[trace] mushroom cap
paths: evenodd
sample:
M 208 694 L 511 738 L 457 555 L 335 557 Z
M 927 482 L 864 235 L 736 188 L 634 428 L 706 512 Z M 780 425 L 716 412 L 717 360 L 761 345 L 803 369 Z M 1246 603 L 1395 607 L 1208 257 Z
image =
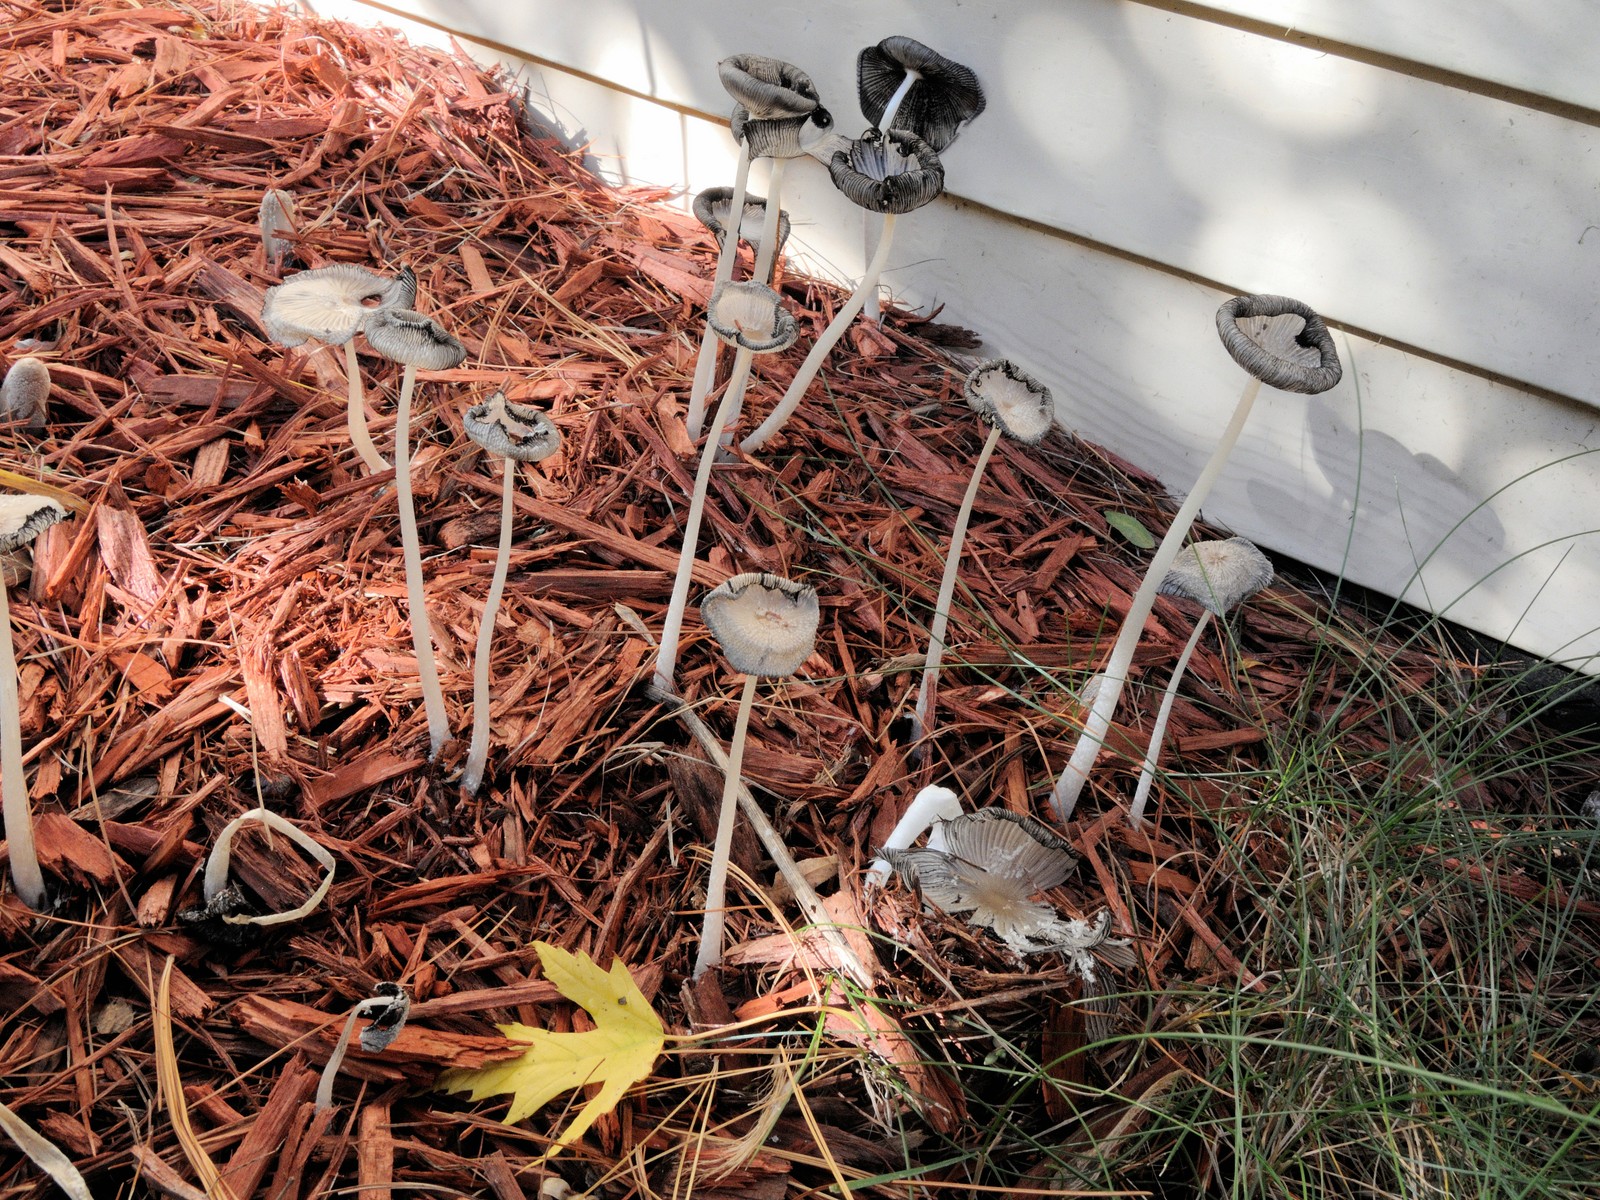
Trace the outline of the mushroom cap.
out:
M 277 344 L 293 347 L 311 339 L 342 346 L 368 323 L 375 314 L 394 308 L 406 308 L 415 301 L 416 277 L 408 268 L 394 276 L 383 276 L 358 265 L 341 263 L 297 273 L 265 293 L 261 319 L 269 337 Z
M 1220 617 L 1270 584 L 1274 577 L 1273 567 L 1262 552 L 1247 538 L 1234 538 L 1196 542 L 1179 552 L 1159 588 L 1161 594 L 1185 598 L 1200 604 Z
M 556 453 L 561 447 L 560 429 L 541 410 L 509 401 L 501 391 L 496 391 L 485 401 L 469 408 L 463 414 L 464 430 L 474 442 L 495 454 L 521 462 L 538 462 Z
M 434 371 L 452 368 L 465 359 L 466 348 L 436 321 L 408 308 L 381 309 L 367 321 L 364 331 L 368 343 L 375 352 L 389 360 L 420 369 Z
M 702 599 L 700 609 L 702 619 L 721 647 L 730 665 L 741 673 L 769 677 L 792 676 L 813 652 L 820 614 L 816 589 L 769 573 L 745 573 L 729 578 Z
M 800 68 L 780 59 L 750 54 L 735 54 L 718 63 L 718 74 L 723 85 L 749 119 L 762 120 L 806 117 L 821 107 L 817 89 L 808 74 Z
M 737 143 L 743 146 L 750 157 L 796 158 L 817 153 L 819 147 L 834 140 L 832 115 L 826 108 L 818 107 L 805 116 L 767 119 L 753 118 L 742 105 L 735 105 L 730 124 L 731 133 Z
M 969 406 L 990 424 L 998 426 L 1006 435 L 1029 445 L 1038 445 L 1054 424 L 1054 404 L 1050 389 L 1008 359 L 994 359 L 982 363 L 967 375 L 964 385 L 964 395 Z
M 695 196 L 692 207 L 694 215 L 714 235 L 720 247 L 730 224 L 733 189 L 729 187 L 716 187 L 703 190 Z M 763 197 L 746 194 L 737 234 L 759 254 L 760 250 L 760 236 L 765 216 L 766 202 Z M 775 253 L 781 250 L 790 233 L 790 222 L 787 212 L 780 209 L 778 217 L 777 245 Z
M 67 509 L 55 500 L 46 497 L 25 493 L 0 494 L 0 552 L 11 551 L 32 542 L 43 530 L 67 517 Z
M 1304 394 L 1318 394 L 1335 387 L 1343 371 L 1331 335 L 1318 314 L 1302 302 L 1288 297 L 1269 295 L 1245 295 L 1228 300 L 1217 310 L 1216 323 L 1223 345 L 1238 364 L 1261 381 L 1283 390 Z
M 864 116 L 878 126 L 889 102 L 910 70 L 919 76 L 904 96 L 892 120 L 892 128 L 912 131 L 940 153 L 954 141 L 963 127 L 982 113 L 987 103 L 976 73 L 907 36 L 892 36 L 859 52 L 857 64 L 859 102 Z
M 291 193 L 280 189 L 269 189 L 263 193 L 258 212 L 258 226 L 264 250 L 269 260 L 278 263 L 293 251 L 294 242 L 280 235 L 295 232 L 295 205 Z
M 798 338 L 798 326 L 795 318 L 783 303 L 781 295 L 766 284 L 754 281 L 728 281 L 718 286 L 711 298 L 707 311 L 707 323 L 720 339 L 732 345 L 758 353 L 774 353 L 787 349 Z
M 27 355 L 16 360 L 6 372 L 0 387 L 0 418 L 23 423 L 31 430 L 42 430 L 46 424 L 51 379 L 48 367 L 42 360 Z
M 850 142 L 848 150 L 835 153 L 829 165 L 830 176 L 835 186 L 854 203 L 873 212 L 903 214 L 928 204 L 939 196 L 944 188 L 944 169 L 936 151 L 926 142 L 913 134 L 895 128 L 886 135 L 870 128 L 860 138 Z M 890 155 L 886 141 L 900 150 L 898 155 Z

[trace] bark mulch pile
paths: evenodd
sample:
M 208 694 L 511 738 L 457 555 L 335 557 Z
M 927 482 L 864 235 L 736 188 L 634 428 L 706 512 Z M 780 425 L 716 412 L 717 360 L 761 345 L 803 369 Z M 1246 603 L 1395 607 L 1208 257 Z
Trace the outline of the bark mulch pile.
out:
M 651 191 L 607 188 L 554 138 L 529 131 L 514 93 L 483 69 L 378 32 L 245 7 L 4 4 L 0 44 L 0 366 L 31 352 L 54 374 L 48 434 L 0 429 L 6 480 L 61 489 L 75 514 L 43 535 L 12 603 L 28 773 L 55 910 L 38 918 L 7 889 L 0 910 L 0 1099 L 68 1153 L 100 1195 L 246 1196 L 534 1195 L 564 1102 L 508 1128 L 501 1106 L 431 1092 L 437 1072 L 514 1055 L 493 1023 L 586 1027 L 540 975 L 533 938 L 627 964 L 670 1030 L 756 1020 L 726 1051 L 668 1054 L 647 1084 L 554 1165 L 604 1195 L 682 1194 L 693 1155 L 725 1162 L 778 1068 L 799 1070 L 810 1029 L 822 1030 L 802 1093 L 736 1174 L 696 1195 L 779 1196 L 948 1158 L 975 1103 L 962 1074 L 1004 1035 L 1057 1056 L 1085 1044 L 1071 972 L 1048 956 L 1025 961 L 893 888 L 863 908 L 860 872 L 918 787 L 944 782 L 969 802 L 1037 814 L 1070 749 L 1074 691 L 1103 660 L 1144 558 L 1107 524 L 1120 511 L 1160 534 L 1170 511 L 1158 482 L 1061 431 L 1036 449 L 1002 441 L 976 502 L 930 753 L 901 744 L 948 534 L 984 431 L 961 401 L 963 332 L 890 308 L 881 329 L 861 322 L 770 451 L 716 471 L 695 593 L 737 571 L 768 570 L 817 585 L 824 610 L 817 652 L 797 679 L 760 691 L 745 772 L 787 841 L 857 936 L 871 988 L 827 983 L 827 950 L 786 936 L 801 919 L 747 833 L 737 842 L 731 960 L 712 986 L 687 990 L 720 775 L 645 685 L 675 566 L 695 462 L 682 417 L 715 250 L 706 232 Z M 1394 730 L 1346 686 L 1365 658 L 1385 654 L 1420 693 L 1462 665 L 1345 623 L 1333 639 L 1323 603 L 1281 583 L 1237 618 L 1234 653 L 1203 643 L 1173 718 L 1166 761 L 1217 777 L 1159 789 L 1155 832 L 1138 836 L 1120 816 L 1133 774 L 1108 754 L 1069 833 L 1085 864 L 1054 900 L 1080 916 L 1107 907 L 1140 949 L 1121 1026 L 1160 1024 L 1159 994 L 1173 983 L 1256 977 L 1210 819 L 1296 724 L 1337 711 L 1358 769 L 1376 771 Z M 347 439 L 339 352 L 275 347 L 259 325 L 262 292 L 283 278 L 264 255 L 256 214 L 272 187 L 296 198 L 289 271 L 338 261 L 417 272 L 420 306 L 468 346 L 459 369 L 424 375 L 412 431 L 429 605 L 454 730 L 471 723 L 471 651 L 493 563 L 501 469 L 462 435 L 461 410 L 495 389 L 547 409 L 565 433 L 565 452 L 520 474 L 510 586 L 498 616 L 489 778 L 471 801 L 454 784 L 465 741 L 428 763 L 392 487 L 365 474 Z M 328 901 L 303 921 L 252 933 L 186 922 L 215 832 L 260 799 L 313 834 L 339 864 Z M 392 1049 L 348 1058 L 331 1112 L 312 1118 L 310 1096 L 351 1003 L 399 980 L 416 1006 Z M 1161 602 L 1111 744 L 1135 756 L 1196 608 Z M 1121 1081 L 1083 1119 L 1103 1133 L 1181 1060 L 1125 1046 L 1055 1068 L 1061 1083 Z M 258 830 L 241 837 L 233 874 L 260 911 L 293 907 L 319 880 L 316 866 Z M 679 684 L 702 717 L 726 739 L 737 685 L 691 610 Z M 398 370 L 362 350 L 373 435 L 390 455 Z M 836 288 L 787 273 L 782 284 L 809 342 L 843 301 Z M 747 412 L 771 408 L 799 354 L 761 364 Z M 0 1193 L 45 1195 L 34 1167 L 5 1146 Z M 1065 1121 L 1060 1092 L 1034 1086 L 1009 1102 Z M 162 1075 L 181 1082 L 182 1107 L 156 1100 Z M 197 1185 L 196 1146 L 221 1179 Z

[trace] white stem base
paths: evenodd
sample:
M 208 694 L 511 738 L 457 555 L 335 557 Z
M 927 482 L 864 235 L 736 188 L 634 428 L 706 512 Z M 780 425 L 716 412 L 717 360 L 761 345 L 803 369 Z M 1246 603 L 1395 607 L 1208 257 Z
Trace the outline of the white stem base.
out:
M 495 567 L 480 623 L 474 658 L 473 723 L 467 758 L 460 787 L 469 796 L 475 795 L 481 784 L 486 764 L 490 726 L 490 694 L 489 679 L 495 617 L 508 575 L 513 516 L 512 503 L 517 463 L 511 458 L 504 458 L 500 531 Z
M 722 961 L 726 919 L 726 885 L 746 737 L 758 676 L 747 674 L 741 696 L 733 738 L 730 745 L 712 858 L 707 883 L 705 920 L 693 974 L 696 980 Z
M 0 805 L 8 847 L 11 877 L 19 898 L 31 909 L 42 912 L 48 902 L 45 881 L 38 861 L 30 799 L 22 759 L 18 678 L 6 589 L 0 581 Z
M 1175 666 L 1156 718 L 1134 797 L 1129 812 L 1130 825 L 1135 829 L 1140 828 L 1163 742 L 1165 733 L 1180 682 L 1201 636 L 1212 614 L 1207 608 L 1202 613 Z
M 401 522 L 402 540 L 411 628 L 430 740 L 430 761 L 436 760 L 449 736 L 449 723 L 433 650 L 418 532 L 411 485 L 409 439 L 410 403 L 415 384 L 416 368 L 408 364 L 404 370 L 397 410 L 395 459 L 396 490 Z

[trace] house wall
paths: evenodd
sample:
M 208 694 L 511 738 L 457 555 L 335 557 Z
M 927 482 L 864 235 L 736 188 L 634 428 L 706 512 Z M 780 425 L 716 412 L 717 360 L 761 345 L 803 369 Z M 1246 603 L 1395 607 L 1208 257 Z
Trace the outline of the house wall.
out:
M 780 56 L 808 70 L 844 133 L 864 127 L 855 99 L 855 51 L 890 34 L 908 34 L 973 67 L 988 89 L 988 110 L 945 155 L 948 196 L 900 221 L 885 285 L 901 300 L 982 333 L 989 352 L 1011 356 L 1054 388 L 1061 423 L 1159 476 L 1179 495 L 1195 480 L 1244 383 L 1214 335 L 1214 309 L 1232 293 L 1278 291 L 1307 301 L 1335 327 L 1346 379 L 1320 398 L 1265 393 L 1204 514 L 1261 544 L 1592 674 L 1600 656 L 1600 191 L 1600 81 L 1586 49 L 1600 43 L 1600 7 L 1587 0 L 1547 0 L 1528 12 L 1490 0 L 1214 0 L 1210 4 L 1116 0 L 814 0 L 804 7 L 668 0 L 402 0 L 392 5 L 336 0 L 311 5 L 326 15 L 397 26 L 418 39 L 458 35 L 467 50 L 517 71 L 535 108 L 588 151 L 608 178 L 695 190 L 732 181 L 735 155 L 715 62 L 735 51 Z M 818 163 L 790 170 L 783 200 L 796 225 L 791 250 L 811 272 L 848 281 L 864 263 L 862 215 L 835 193 Z

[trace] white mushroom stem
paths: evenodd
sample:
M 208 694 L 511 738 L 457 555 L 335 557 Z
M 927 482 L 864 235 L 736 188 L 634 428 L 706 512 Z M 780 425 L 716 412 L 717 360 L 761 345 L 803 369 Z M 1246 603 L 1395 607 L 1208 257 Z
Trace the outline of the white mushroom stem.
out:
M 1154 554 L 1122 626 L 1102 674 L 1104 678 L 1096 694 L 1068 764 L 1055 785 L 1050 800 L 1056 820 L 1064 825 L 1071 817 L 1107 733 L 1137 645 L 1160 588 L 1194 520 L 1234 446 L 1262 385 L 1253 376 L 1244 388 L 1241 398 L 1218 444 Z
M 514 481 L 517 467 L 517 461 L 507 456 L 504 460 L 500 532 L 495 567 L 480 623 L 474 659 L 473 724 L 469 749 L 461 784 L 462 789 L 468 796 L 475 795 L 482 782 L 488 751 L 490 703 L 489 678 L 494 622 L 508 574 L 512 530 Z
M 37 854 L 31 805 L 22 760 L 18 674 L 13 647 L 7 590 L 0 580 L 0 802 L 8 848 L 11 875 L 18 895 L 32 910 L 42 911 L 46 903 L 46 887 Z
M 887 103 L 876 128 L 885 133 L 890 129 L 900 106 L 913 85 L 922 77 L 919 72 L 908 68 L 904 77 Z M 866 298 L 865 315 L 876 324 L 881 317 L 878 293 L 875 284 L 872 293 Z M 869 258 L 872 254 L 870 223 L 864 225 L 864 243 Z M 885 150 L 886 154 L 899 156 L 898 148 L 892 143 L 887 143 Z M 880 231 L 880 238 L 887 235 L 887 229 Z
M 304 903 L 292 910 L 260 916 L 223 916 L 226 923 L 270 926 L 299 920 L 317 907 L 330 889 L 335 875 L 336 863 L 331 853 L 302 829 L 265 807 L 259 806 L 241 814 L 222 828 L 208 857 L 203 878 L 203 897 L 208 904 L 213 903 L 227 886 L 232 843 L 238 831 L 247 823 L 256 822 L 288 837 L 324 869 L 325 877 Z
M 931 785 L 919 791 L 880 848 L 885 851 L 907 849 L 925 832 L 929 832 L 927 849 L 942 850 L 946 847 L 942 829 L 936 822 L 954 819 L 962 814 L 962 807 L 956 792 L 938 785 Z M 864 884 L 869 887 L 883 887 L 894 869 L 885 857 L 876 857 L 865 873 Z
M 1141 828 L 1143 815 L 1151 788 L 1165 733 L 1180 682 L 1201 636 L 1212 614 L 1209 609 L 1204 609 L 1175 666 L 1156 718 L 1134 797 L 1129 812 L 1130 825 L 1135 829 Z
M 896 214 L 884 214 L 884 223 L 878 246 L 858 287 L 813 346 L 781 400 L 764 422 L 740 444 L 741 452 L 748 454 L 759 448 L 779 430 L 799 405 L 807 389 L 818 373 L 826 357 L 860 312 L 867 295 L 875 290 L 892 245 Z
M 758 251 L 751 278 L 760 281 L 769 281 L 775 261 L 783 178 L 788 159 L 778 158 L 773 161 Z M 736 428 L 750 377 L 748 365 L 737 387 L 731 379 L 720 403 L 728 409 L 719 443 L 725 447 L 730 445 Z
M 359 365 L 353 337 L 345 342 L 345 355 L 348 384 L 347 401 L 347 424 L 352 444 L 370 473 L 380 474 L 389 470 L 389 465 L 377 450 L 367 426 L 364 404 L 364 394 Z
M 726 920 L 726 887 L 746 736 L 758 676 L 747 674 L 742 692 L 732 740 L 730 744 L 712 858 L 706 886 L 706 912 L 692 978 L 698 980 L 709 968 L 720 965 L 722 960 Z
M 991 428 L 977 460 L 953 528 L 947 558 L 930 628 L 929 643 L 917 701 L 912 717 L 911 742 L 915 746 L 926 734 L 934 709 L 938 674 L 945 646 L 945 638 L 963 544 L 983 474 L 1003 431 L 997 422 Z
M 715 378 L 716 364 L 722 343 L 712 329 L 708 320 L 704 330 L 685 418 L 688 435 L 691 440 L 698 439 L 704 419 L 706 401 Z M 711 287 L 711 295 L 715 294 L 717 288 L 730 280 L 739 243 L 739 231 L 747 190 L 751 157 L 748 151 L 741 148 L 730 208 L 729 225 L 724 231 Z
M 410 474 L 409 428 L 411 399 L 415 384 L 416 366 L 408 364 L 404 369 L 397 410 L 395 460 L 395 485 L 401 522 L 402 542 L 411 628 L 430 739 L 430 761 L 436 760 L 449 736 L 448 715 L 434 657 L 427 607 L 418 529 L 414 510 Z
M 321 1112 L 331 1107 L 333 1102 L 333 1087 L 354 1032 L 356 1022 L 359 1017 L 387 1010 L 394 1003 L 391 997 L 378 996 L 361 1000 L 349 1011 L 340 1036 L 321 1074 L 314 1100 L 314 1112 Z

